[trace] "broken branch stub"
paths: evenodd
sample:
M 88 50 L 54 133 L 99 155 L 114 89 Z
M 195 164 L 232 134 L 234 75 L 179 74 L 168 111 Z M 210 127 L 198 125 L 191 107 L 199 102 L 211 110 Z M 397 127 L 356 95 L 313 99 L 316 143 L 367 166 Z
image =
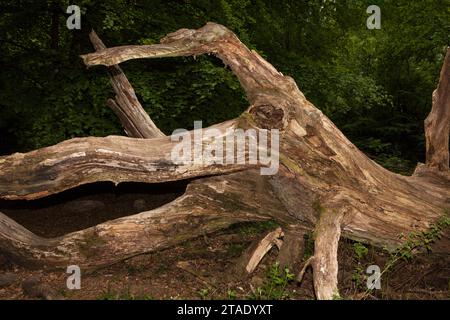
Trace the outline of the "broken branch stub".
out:
M 261 176 L 255 168 L 261 164 L 245 164 L 227 163 L 177 164 L 172 162 L 170 155 L 176 143 L 169 138 L 135 139 L 116 137 L 74 139 L 49 147 L 27 153 L 0 157 L 0 199 L 33 199 L 43 197 L 84 184 L 99 181 L 131 181 L 152 183 L 202 177 L 189 183 L 186 194 L 163 207 L 136 215 L 115 220 L 56 239 L 37 238 L 28 231 L 0 215 L 0 249 L 24 260 L 43 265 L 50 264 L 59 265 L 68 261 L 76 261 L 83 265 L 96 266 L 107 265 L 137 254 L 159 250 L 202 234 L 216 231 L 241 221 L 276 220 L 286 230 L 291 228 L 307 232 L 316 230 L 315 257 L 309 261 L 313 267 L 314 285 L 318 299 L 331 299 L 337 292 L 337 250 L 340 237 L 366 242 L 378 246 L 397 247 L 401 242 L 399 235 L 423 231 L 440 218 L 450 206 L 450 179 L 416 175 L 409 177 L 398 175 L 381 167 L 356 148 L 326 116 L 307 100 L 290 77 L 284 76 L 255 52 L 248 49 L 231 31 L 220 25 L 210 23 L 197 30 L 183 29 L 169 35 L 158 44 L 145 46 L 127 46 L 105 49 L 82 56 L 87 66 L 100 64 L 111 66 L 130 59 L 198 55 L 210 52 L 220 58 L 238 78 L 246 93 L 251 106 L 239 118 L 213 126 L 223 133 L 228 129 L 251 128 L 258 132 L 264 129 L 277 129 L 281 132 L 279 148 L 280 169 L 271 176 Z M 448 80 L 440 83 L 436 95 L 440 104 L 448 105 Z M 442 145 L 440 131 L 448 135 L 448 131 L 439 129 L 429 136 L 432 145 Z M 208 146 L 212 140 L 205 137 L 201 144 Z
M 266 254 L 275 246 L 280 250 L 284 242 L 280 239 L 285 235 L 280 227 L 273 231 L 269 232 L 265 237 L 258 241 L 256 247 L 252 250 L 249 258 L 245 267 L 246 272 L 250 274 L 254 271 Z

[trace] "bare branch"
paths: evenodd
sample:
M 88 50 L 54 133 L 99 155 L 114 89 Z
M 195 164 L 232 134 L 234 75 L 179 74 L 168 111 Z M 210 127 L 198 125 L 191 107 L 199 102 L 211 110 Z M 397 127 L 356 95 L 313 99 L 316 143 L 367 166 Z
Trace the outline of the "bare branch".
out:
M 124 73 L 118 65 L 113 65 L 108 68 L 109 79 L 116 94 L 115 101 L 110 99 L 107 104 L 116 114 L 119 118 L 128 136 L 138 138 L 149 138 L 160 137 L 165 136 L 156 126 L 137 99 L 135 92 Z M 93 29 L 89 36 L 95 50 L 100 51 L 106 49 L 106 47 Z
M 253 251 L 246 265 L 245 269 L 247 273 L 252 273 L 264 257 L 271 249 L 273 246 L 277 246 L 280 249 L 282 245 L 282 240 L 280 240 L 284 235 L 283 230 L 279 227 L 273 231 L 269 232 L 264 238 L 259 241 L 256 247 Z
M 114 47 L 81 56 L 87 66 L 100 65 L 112 66 L 131 59 L 194 56 L 212 53 L 221 59 L 225 65 L 229 66 L 238 78 L 246 92 L 249 99 L 252 104 L 256 102 L 257 96 L 263 92 L 272 92 L 295 86 L 294 82 L 289 80 L 280 73 L 270 64 L 262 58 L 254 51 L 249 50 L 230 30 L 221 25 L 213 23 L 208 23 L 203 27 L 196 30 L 190 29 L 181 29 L 164 37 L 160 44 L 148 45 L 134 45 Z

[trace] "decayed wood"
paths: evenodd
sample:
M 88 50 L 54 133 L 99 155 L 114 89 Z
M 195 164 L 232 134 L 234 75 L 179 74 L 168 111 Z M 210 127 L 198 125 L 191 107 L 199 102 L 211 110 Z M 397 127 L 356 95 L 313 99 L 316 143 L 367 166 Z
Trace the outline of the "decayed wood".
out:
M 338 252 L 338 247 L 341 231 L 341 222 L 343 217 L 342 213 L 323 211 L 321 215 L 316 227 L 315 234 L 315 243 L 314 254 L 312 263 L 314 272 L 314 276 L 313 280 L 316 297 L 321 300 L 327 299 L 328 300 L 336 298 L 339 296 L 338 285 L 338 262 L 337 258 Z
M 185 194 L 168 204 L 150 211 L 110 221 L 57 238 L 47 239 L 36 236 L 0 212 L 0 248 L 15 260 L 29 266 L 48 267 L 65 267 L 75 263 L 85 269 L 108 265 L 135 255 L 163 249 L 227 227 L 237 222 L 260 221 L 269 220 L 272 216 L 283 217 L 282 205 L 273 198 L 268 198 L 263 195 L 242 194 L 242 186 L 252 188 L 252 181 L 245 180 L 239 175 L 233 174 L 228 176 L 203 179 L 197 180 L 189 184 Z M 258 171 L 252 171 L 247 177 L 258 179 Z
M 173 162 L 171 152 L 178 141 L 173 141 L 168 137 L 150 139 L 137 139 L 115 136 L 110 136 L 103 138 L 75 138 L 50 147 L 41 149 L 24 154 L 18 153 L 5 157 L 0 157 L 0 198 L 11 200 L 24 199 L 28 200 L 40 198 L 82 185 L 99 181 L 110 181 L 117 184 L 121 182 L 142 182 L 153 183 L 179 180 L 208 175 L 227 173 L 258 166 L 247 164 L 232 164 L 226 165 L 211 163 L 198 164 L 194 162 L 177 163 Z M 235 122 L 230 121 L 210 128 L 220 130 L 226 135 L 226 129 L 236 126 Z M 206 148 L 215 142 L 207 137 L 203 137 L 202 146 Z M 248 148 L 243 156 L 248 157 Z
M 195 56 L 203 54 L 213 54 L 222 60 L 226 66 L 230 67 L 233 72 L 238 78 L 247 95 L 250 104 L 255 107 L 254 114 L 262 107 L 266 108 L 268 112 L 279 111 L 284 107 L 288 108 L 283 101 L 285 97 L 279 100 L 277 96 L 286 93 L 304 96 L 299 90 L 291 90 L 297 86 L 291 77 L 285 77 L 257 53 L 248 49 L 232 32 L 223 26 L 213 23 L 209 23 L 197 30 L 181 29 L 161 39 L 160 44 L 148 45 L 135 45 L 110 48 L 81 56 L 87 66 L 101 65 L 110 66 L 132 59 L 143 58 L 158 58 L 184 56 Z M 276 125 L 286 125 L 285 118 L 282 113 L 280 117 L 268 120 L 277 122 Z M 275 103 L 271 103 L 273 98 L 281 104 Z M 276 110 L 271 110 L 272 106 L 276 106 Z M 270 90 L 275 90 L 274 95 Z
M 449 145 L 450 123 L 450 46 L 447 51 L 441 71 L 437 89 L 433 92 L 432 101 L 432 109 L 425 121 L 426 153 L 426 164 L 429 168 L 433 168 L 442 171 L 449 171 Z
M 247 273 L 252 273 L 264 257 L 271 249 L 273 246 L 277 246 L 280 250 L 283 243 L 281 239 L 284 235 L 281 228 L 278 228 L 273 231 L 269 232 L 264 238 L 259 241 L 256 247 L 252 252 L 250 257 L 247 262 L 245 269 Z
M 220 58 L 235 73 L 246 93 L 251 106 L 237 119 L 217 125 L 221 129 L 231 128 L 280 129 L 280 168 L 275 176 L 262 176 L 248 165 L 175 165 L 168 161 L 170 150 L 174 145 L 169 138 L 133 139 L 116 137 L 76 139 L 29 153 L 0 157 L 0 197 L 8 199 L 32 199 L 42 197 L 83 184 L 98 181 L 125 181 L 162 182 L 211 175 L 220 177 L 206 177 L 191 183 L 185 195 L 170 204 L 149 212 L 112 221 L 56 239 L 39 239 L 5 219 L 0 224 L 0 249 L 41 264 L 59 264 L 74 260 L 86 265 L 104 265 L 137 254 L 172 245 L 200 234 L 220 229 L 236 222 L 257 219 L 274 219 L 281 223 L 283 228 L 297 225 L 300 230 L 316 230 L 316 241 L 313 265 L 316 294 L 319 299 L 330 299 L 337 291 L 337 245 L 340 236 L 381 246 L 396 247 L 401 241 L 398 235 L 425 230 L 442 215 L 450 205 L 450 181 L 444 174 L 403 176 L 388 171 L 371 160 L 355 147 L 325 115 L 307 100 L 291 78 L 283 75 L 257 54 L 244 46 L 232 32 L 220 25 L 210 23 L 197 30 L 182 29 L 164 38 L 160 44 L 145 46 L 128 46 L 105 49 L 82 57 L 87 65 L 101 64 L 111 66 L 129 59 L 197 55 L 210 52 Z M 102 239 L 99 252 L 83 258 L 81 253 L 91 234 Z M 184 223 L 199 216 L 197 224 Z M 211 139 L 204 139 L 203 143 L 209 145 Z M 438 88 L 439 98 L 443 93 Z
M 117 65 L 113 65 L 108 68 L 109 79 L 116 94 L 115 99 L 108 99 L 107 104 L 115 113 L 121 122 L 124 129 L 128 136 L 138 138 L 146 138 L 161 137 L 165 135 L 157 127 L 143 108 L 138 100 L 134 90 L 128 80 L 121 68 Z M 106 49 L 106 47 L 93 29 L 89 36 L 92 44 L 97 52 Z
M 189 261 L 180 261 L 176 264 L 179 269 L 180 269 L 188 273 L 194 277 L 198 280 L 209 289 L 213 289 L 217 290 L 218 288 L 217 286 L 208 279 L 202 275 L 199 269 Z

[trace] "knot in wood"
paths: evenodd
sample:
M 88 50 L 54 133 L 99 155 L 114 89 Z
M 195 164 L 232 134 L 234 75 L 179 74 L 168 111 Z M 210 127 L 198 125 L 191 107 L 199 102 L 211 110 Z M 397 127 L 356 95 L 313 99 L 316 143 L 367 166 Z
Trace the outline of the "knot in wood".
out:
M 266 129 L 278 129 L 282 130 L 284 127 L 284 116 L 285 112 L 282 108 L 274 106 L 270 104 L 263 104 L 257 105 L 252 107 L 249 111 L 257 125 L 261 128 Z

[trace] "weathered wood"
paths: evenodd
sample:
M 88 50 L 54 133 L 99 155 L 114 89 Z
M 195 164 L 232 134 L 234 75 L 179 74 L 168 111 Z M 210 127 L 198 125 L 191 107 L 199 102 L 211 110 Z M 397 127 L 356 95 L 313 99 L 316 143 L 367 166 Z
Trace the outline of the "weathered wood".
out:
M 275 246 L 280 250 L 283 243 L 281 239 L 284 235 L 282 229 L 278 227 L 278 228 L 270 232 L 257 242 L 256 246 L 251 251 L 250 258 L 246 262 L 245 269 L 247 273 L 252 273 L 267 253 Z
M 154 123 L 139 102 L 134 90 L 121 68 L 117 65 L 108 66 L 108 74 L 113 88 L 116 95 L 115 100 L 111 99 L 107 100 L 107 105 L 113 110 L 121 122 L 127 135 L 131 137 L 140 138 L 145 138 L 162 137 L 164 135 Z M 92 44 L 97 52 L 106 49 L 106 47 L 93 29 L 89 36 Z
M 441 70 L 438 87 L 433 93 L 432 100 L 432 109 L 425 121 L 426 153 L 426 165 L 430 168 L 436 169 L 439 171 L 449 171 L 449 145 L 450 123 L 450 46 L 447 50 L 443 65 Z
M 228 173 L 257 166 L 248 164 L 233 164 L 225 165 L 213 163 L 207 163 L 199 164 L 194 162 L 178 163 L 173 162 L 171 152 L 178 141 L 173 141 L 168 137 L 150 139 L 135 139 L 117 136 L 110 136 L 103 138 L 77 138 L 66 141 L 53 146 L 23 154 L 19 153 L 4 157 L 0 157 L 0 198 L 12 200 L 24 199 L 28 200 L 40 198 L 82 185 L 99 181 L 110 181 L 117 184 L 121 182 L 143 182 L 152 183 L 179 180 L 209 175 Z M 234 127 L 236 122 L 230 121 L 210 128 L 222 131 L 226 135 L 226 129 Z M 202 136 L 202 145 L 205 148 L 215 142 L 209 138 Z M 244 155 L 248 158 L 248 147 Z M 194 136 L 195 131 L 191 131 L 189 135 Z
M 324 211 L 321 214 L 315 230 L 315 244 L 313 262 L 312 262 L 314 273 L 313 281 L 316 295 L 317 298 L 321 300 L 330 300 L 339 297 L 338 284 L 338 262 L 337 258 L 338 252 L 338 247 L 341 231 L 341 222 L 343 217 L 343 213 Z
M 254 114 L 261 107 L 269 108 L 268 112 L 273 112 L 272 105 L 282 109 L 286 98 L 278 99 L 278 95 L 290 94 L 299 95 L 304 98 L 303 94 L 298 90 L 291 90 L 297 87 L 293 78 L 284 76 L 260 56 L 257 52 L 249 50 L 232 32 L 223 26 L 213 23 L 208 23 L 203 27 L 196 30 L 186 29 L 181 29 L 162 38 L 159 44 L 122 46 L 110 48 L 81 56 L 84 62 L 88 66 L 100 65 L 111 66 L 131 59 L 146 58 L 157 58 L 187 56 L 197 56 L 203 54 L 213 54 L 222 60 L 225 65 L 230 67 L 232 71 L 238 78 L 247 95 L 250 104 L 255 107 Z M 278 125 L 286 125 L 284 115 L 278 120 Z
M 257 54 L 244 46 L 232 32 L 220 25 L 210 23 L 197 30 L 182 29 L 162 39 L 160 44 L 145 46 L 128 46 L 106 49 L 82 56 L 87 65 L 101 64 L 111 66 L 128 59 L 195 55 L 211 53 L 219 57 L 235 73 L 246 93 L 251 106 L 239 118 L 216 126 L 222 130 L 229 128 L 277 129 L 281 131 L 280 151 L 280 168 L 274 176 L 261 176 L 249 165 L 176 165 L 168 161 L 173 142 L 168 138 L 157 138 L 145 140 L 116 137 L 75 139 L 50 147 L 24 154 L 16 154 L 0 158 L 0 197 L 8 199 L 35 199 L 83 184 L 98 181 L 112 181 L 118 183 L 123 181 L 162 182 L 204 176 L 209 176 L 191 183 L 185 195 L 171 203 L 155 210 L 109 222 L 56 239 L 39 239 L 6 219 L 0 224 L 0 247 L 11 254 L 43 264 L 59 264 L 74 260 L 86 265 L 104 265 L 130 256 L 175 244 L 200 234 L 217 230 L 236 222 L 257 219 L 276 219 L 281 225 L 306 230 L 316 230 L 315 256 L 310 261 L 313 266 L 317 298 L 330 299 L 337 291 L 337 244 L 340 236 L 381 246 L 395 247 L 401 243 L 399 235 L 425 230 L 450 207 L 450 180 L 445 173 L 403 176 L 388 171 L 371 160 L 354 146 L 325 115 L 307 100 L 291 78 L 283 75 Z M 82 257 L 82 249 L 99 237 L 102 239 L 100 249 L 88 257 Z M 445 78 L 440 84 L 436 94 L 440 103 L 448 100 Z M 206 139 L 201 142 L 207 146 L 211 141 Z
M 47 239 L 35 235 L 0 212 L 0 248 L 17 261 L 29 266 L 44 267 L 65 267 L 71 264 L 76 264 L 85 269 L 108 265 L 135 255 L 167 248 L 186 241 L 227 227 L 237 222 L 260 221 L 269 220 L 273 216 L 282 217 L 283 213 L 280 205 L 276 199 L 264 197 L 264 195 L 242 194 L 242 185 L 252 189 L 252 181 L 245 181 L 241 176 L 234 174 L 229 176 L 208 178 L 204 180 L 197 180 L 189 184 L 185 194 L 172 202 L 153 210 L 113 220 L 57 238 Z M 258 178 L 258 172 L 254 171 L 248 176 Z

